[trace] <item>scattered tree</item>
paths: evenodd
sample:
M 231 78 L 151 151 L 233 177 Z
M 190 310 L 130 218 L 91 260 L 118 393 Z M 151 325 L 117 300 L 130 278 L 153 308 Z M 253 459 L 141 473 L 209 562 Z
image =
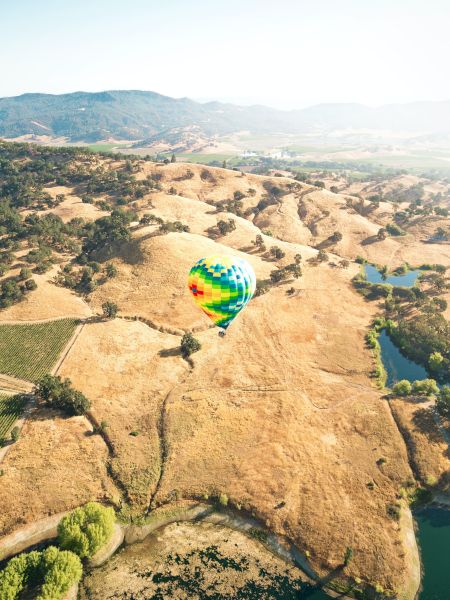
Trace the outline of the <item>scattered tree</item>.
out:
M 118 310 L 118 306 L 117 304 L 113 302 L 108 300 L 102 304 L 102 309 L 104 317 L 108 318 L 109 319 L 114 319 L 117 315 Z
M 118 272 L 118 271 L 115 265 L 111 263 L 108 263 L 105 268 L 105 274 L 107 278 L 113 278 L 117 276 Z
M 234 219 L 229 219 L 228 221 L 220 220 L 217 224 L 218 229 L 221 235 L 224 236 L 232 231 L 236 229 L 236 224 Z
M 110 507 L 107 508 L 96 502 L 90 502 L 82 507 L 77 508 L 70 513 L 61 520 L 58 526 L 58 541 L 61 548 L 72 551 L 81 558 L 87 557 L 91 557 L 105 544 L 112 535 L 115 518 L 114 510 Z
M 183 335 L 181 342 L 181 353 L 185 358 L 198 351 L 201 349 L 201 344 L 191 333 L 187 333 Z
M 282 250 L 277 246 L 272 246 L 270 249 L 270 253 L 274 258 L 278 260 L 282 259 L 285 255 L 285 252 Z
M 393 386 L 393 393 L 398 396 L 404 397 L 405 396 L 410 396 L 412 392 L 412 387 L 411 383 L 407 380 L 402 380 L 398 382 Z
M 67 378 L 62 380 L 60 376 L 46 375 L 38 382 L 35 388 L 35 394 L 38 399 L 50 407 L 60 409 L 70 415 L 83 415 L 90 407 L 91 403 L 82 393 L 76 390 L 71 387 L 71 381 Z
M 18 426 L 15 426 L 11 431 L 11 440 L 13 443 L 17 442 L 20 436 L 20 430 Z

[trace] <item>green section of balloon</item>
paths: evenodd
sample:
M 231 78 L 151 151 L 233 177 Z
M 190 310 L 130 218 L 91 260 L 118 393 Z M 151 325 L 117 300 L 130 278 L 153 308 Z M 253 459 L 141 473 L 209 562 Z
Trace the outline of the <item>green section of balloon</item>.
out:
M 188 285 L 196 303 L 211 319 L 216 325 L 225 329 L 246 305 L 252 297 L 256 288 L 256 278 L 252 267 L 248 262 L 238 257 L 229 255 L 216 255 L 200 259 L 192 268 L 189 274 Z

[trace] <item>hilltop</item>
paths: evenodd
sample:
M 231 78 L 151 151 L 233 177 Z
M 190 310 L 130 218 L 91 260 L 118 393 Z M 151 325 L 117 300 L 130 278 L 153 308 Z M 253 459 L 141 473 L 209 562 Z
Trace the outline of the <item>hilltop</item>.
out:
M 393 407 L 377 384 L 379 377 L 367 336 L 374 318 L 389 308 L 392 319 L 418 317 L 422 307 L 435 316 L 434 298 L 441 299 L 437 266 L 450 267 L 448 197 L 425 197 L 423 204 L 368 199 L 373 189 L 355 196 L 341 181 L 342 193 L 287 177 L 262 176 L 221 168 L 105 156 L 80 150 L 0 143 L 2 200 L 0 218 L 2 305 L 0 327 L 67 317 L 80 319 L 75 332 L 61 333 L 66 349 L 53 371 L 66 378 L 93 403 L 88 414 L 66 417 L 59 410 L 40 405 L 32 409 L 19 438 L 2 461 L 0 536 L 5 536 L 24 525 L 95 499 L 113 504 L 124 520 L 137 522 L 162 509 L 222 497 L 238 511 L 256 516 L 266 527 L 292 541 L 321 577 L 337 570 L 342 577 L 413 599 L 417 586 L 417 554 L 406 496 L 416 485 L 447 492 L 450 466 L 443 437 L 431 419 L 426 430 L 417 426 L 417 405 L 397 397 Z M 245 257 L 255 267 L 259 292 L 222 339 L 189 297 L 186 280 L 189 267 L 202 256 L 225 252 Z M 358 293 L 361 264 L 365 259 L 394 268 L 417 263 L 419 256 L 435 276 L 423 284 L 432 294 L 398 297 L 379 289 Z M 201 343 L 202 349 L 187 360 L 180 353 L 181 335 L 191 331 Z M 10 348 L 17 379 L 33 381 L 17 357 L 19 343 Z M 117 318 L 103 318 L 102 308 L 107 301 L 118 304 Z M 343 577 L 342 560 L 349 546 L 355 551 Z M 296 279 L 287 268 L 298 261 L 302 275 Z M 400 224 L 403 235 L 387 234 L 386 227 Z M 42 350 L 34 353 L 36 363 L 47 358 Z M 434 237 L 437 228 L 444 230 L 444 239 Z M 32 343 L 41 348 L 43 334 Z

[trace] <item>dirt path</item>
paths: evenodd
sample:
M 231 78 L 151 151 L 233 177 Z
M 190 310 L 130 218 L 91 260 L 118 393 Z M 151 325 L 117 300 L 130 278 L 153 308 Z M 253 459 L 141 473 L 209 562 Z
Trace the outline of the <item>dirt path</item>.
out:
M 73 334 L 71 338 L 64 349 L 52 371 L 52 375 L 57 375 L 61 366 L 69 354 L 76 341 L 83 329 L 87 321 L 83 321 L 78 325 Z
M 0 373 L 0 393 L 14 394 L 21 393 L 29 393 L 33 390 L 33 385 L 31 382 Z

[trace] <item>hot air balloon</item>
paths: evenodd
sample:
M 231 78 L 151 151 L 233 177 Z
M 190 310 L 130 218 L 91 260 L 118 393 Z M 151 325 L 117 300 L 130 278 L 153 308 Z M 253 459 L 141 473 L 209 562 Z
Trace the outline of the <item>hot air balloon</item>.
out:
M 195 263 L 190 271 L 188 279 L 188 285 L 196 303 L 218 327 L 223 328 L 219 335 L 225 335 L 225 330 L 253 296 L 256 288 L 256 278 L 252 266 L 246 261 L 238 257 L 229 255 L 215 255 L 200 259 Z

